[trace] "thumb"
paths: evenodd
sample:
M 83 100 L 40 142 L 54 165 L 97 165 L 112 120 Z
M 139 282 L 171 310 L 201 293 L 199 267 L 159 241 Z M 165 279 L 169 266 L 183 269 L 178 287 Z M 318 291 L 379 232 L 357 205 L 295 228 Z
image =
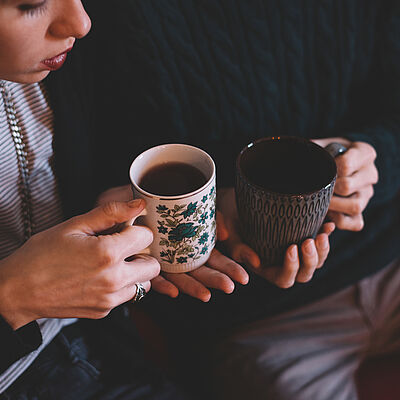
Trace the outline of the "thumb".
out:
M 137 199 L 126 202 L 120 202 L 112 201 L 98 207 L 85 214 L 78 217 L 74 220 L 79 224 L 79 231 L 91 235 L 107 230 L 117 224 L 123 223 L 129 220 L 134 220 L 142 212 L 145 207 L 145 201 L 142 199 Z

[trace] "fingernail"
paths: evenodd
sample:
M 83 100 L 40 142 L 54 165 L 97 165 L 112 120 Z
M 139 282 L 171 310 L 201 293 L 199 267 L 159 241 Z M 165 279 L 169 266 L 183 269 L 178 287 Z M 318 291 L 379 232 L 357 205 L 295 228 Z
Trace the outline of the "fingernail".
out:
M 304 250 L 306 254 L 311 255 L 313 254 L 314 250 L 313 245 L 311 240 L 305 243 Z
M 289 256 L 291 260 L 295 260 L 297 256 L 297 246 L 295 245 L 294 244 L 292 248 L 291 248 L 289 252 Z
M 327 237 L 324 237 L 322 241 L 322 249 L 325 250 L 328 248 L 329 244 Z
M 235 287 L 232 281 L 232 284 L 225 288 L 224 293 L 229 294 L 230 294 L 234 291 Z
M 205 303 L 209 302 L 211 298 L 211 293 L 207 293 L 209 294 L 204 294 L 206 295 L 202 296 L 201 301 Z
M 127 203 L 130 208 L 137 208 L 141 206 L 141 203 L 144 201 L 141 199 L 134 199 L 136 200 L 132 200 Z
M 282 289 L 288 289 L 292 287 L 294 285 L 294 281 L 292 280 L 289 281 L 277 282 L 277 285 Z

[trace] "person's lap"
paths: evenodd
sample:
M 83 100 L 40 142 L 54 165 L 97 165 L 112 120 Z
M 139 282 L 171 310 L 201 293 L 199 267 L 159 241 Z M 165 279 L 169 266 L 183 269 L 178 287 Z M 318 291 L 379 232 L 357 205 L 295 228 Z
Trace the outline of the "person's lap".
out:
M 363 359 L 370 356 L 394 351 L 400 349 L 400 266 L 398 260 L 376 274 L 349 288 L 314 303 L 284 314 L 248 325 L 220 345 L 216 354 L 215 363 L 214 379 L 219 398 L 233 399 L 304 400 L 352 400 L 357 398 L 353 375 Z
M 194 398 L 183 393 L 159 371 L 147 362 L 142 350 L 140 342 L 132 323 L 119 317 L 112 317 L 105 321 L 81 321 L 63 329 L 21 377 L 4 393 L 0 395 L 0 399 L 14 400 L 55 400 L 81 400 L 85 399 L 108 400 L 116 399 L 123 400 L 149 399 L 160 400 L 176 400 Z

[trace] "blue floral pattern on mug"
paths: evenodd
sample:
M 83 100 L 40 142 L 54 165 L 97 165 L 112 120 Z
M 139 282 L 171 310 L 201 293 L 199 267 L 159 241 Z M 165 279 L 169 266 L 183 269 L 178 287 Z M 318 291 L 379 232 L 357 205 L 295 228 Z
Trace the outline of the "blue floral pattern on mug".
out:
M 203 255 L 214 245 L 216 224 L 215 218 L 216 198 L 215 186 L 212 186 L 209 193 L 203 196 L 202 201 L 191 202 L 187 204 L 174 205 L 174 208 L 169 208 L 165 205 L 159 204 L 156 209 L 159 216 L 157 223 L 158 232 L 162 235 L 159 243 L 162 248 L 160 252 L 160 257 L 162 261 L 171 264 L 185 264 L 198 259 Z

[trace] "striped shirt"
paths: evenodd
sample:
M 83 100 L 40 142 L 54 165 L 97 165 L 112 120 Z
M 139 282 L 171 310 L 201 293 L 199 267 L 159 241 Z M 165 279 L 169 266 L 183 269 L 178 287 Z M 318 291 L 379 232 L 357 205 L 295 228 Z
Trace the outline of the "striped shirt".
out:
M 29 85 L 3 81 L 7 90 L 11 93 L 22 133 L 24 137 L 25 149 L 27 153 L 31 193 L 32 199 L 33 233 L 42 231 L 62 221 L 62 214 L 56 179 L 53 170 L 53 151 L 52 147 L 53 133 L 53 115 L 43 85 L 38 83 Z M 4 106 L 3 98 L 0 94 L 0 259 L 5 258 L 23 244 L 24 236 L 24 227 L 21 209 L 21 200 L 19 192 L 21 181 L 16 151 L 10 130 Z M 63 326 L 72 323 L 74 319 L 42 319 L 37 321 L 43 337 L 43 343 L 38 349 L 22 358 L 8 368 L 0 377 L 0 394 L 12 384 L 29 366 L 35 359 L 43 348 L 53 339 Z

